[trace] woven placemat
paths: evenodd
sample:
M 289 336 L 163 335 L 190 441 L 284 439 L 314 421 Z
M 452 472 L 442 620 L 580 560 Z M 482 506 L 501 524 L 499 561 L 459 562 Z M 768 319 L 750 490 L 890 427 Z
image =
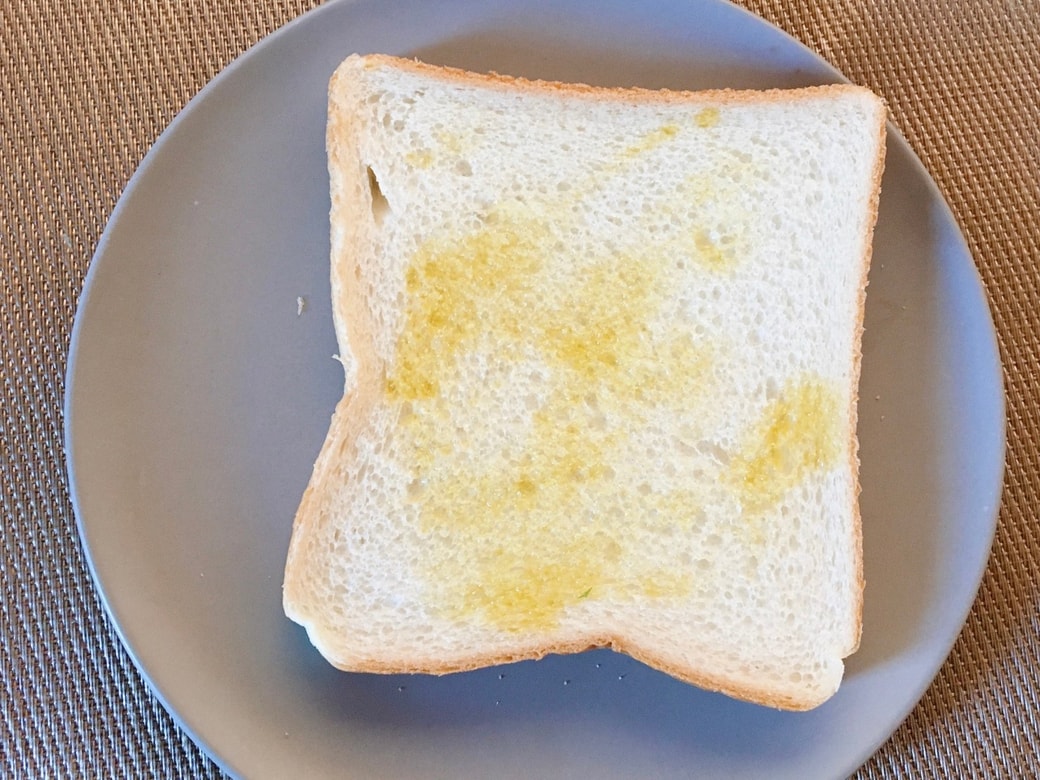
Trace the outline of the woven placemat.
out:
M 180 730 L 147 689 L 103 614 L 82 556 L 66 486 L 61 439 L 63 375 L 75 305 L 94 246 L 126 182 L 150 145 L 184 104 L 230 61 L 268 33 L 317 4 L 314 0 L 187 0 L 153 3 L 128 0 L 0 0 L 0 433 L 0 603 L 3 645 L 0 657 L 0 777 L 220 777 L 220 772 Z M 908 0 L 746 0 L 744 5 L 782 27 L 889 102 L 893 117 L 944 192 L 966 236 L 990 296 L 1005 367 L 1009 421 L 1006 489 L 992 558 L 967 626 L 935 683 L 902 727 L 858 773 L 856 778 L 1032 777 L 1039 773 L 1040 729 L 1036 716 L 1040 694 L 1040 528 L 1035 519 L 1040 503 L 1040 104 L 1040 4 L 1031 0 L 912 2 Z

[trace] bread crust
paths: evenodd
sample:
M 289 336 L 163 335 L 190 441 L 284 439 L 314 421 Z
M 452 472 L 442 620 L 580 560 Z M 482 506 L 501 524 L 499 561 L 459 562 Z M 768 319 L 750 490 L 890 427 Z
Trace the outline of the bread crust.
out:
M 366 68 L 389 67 L 413 73 L 427 78 L 457 85 L 494 88 L 504 92 L 523 92 L 572 97 L 601 102 L 640 104 L 674 104 L 687 103 L 692 99 L 707 102 L 722 102 L 731 104 L 771 102 L 789 102 L 827 95 L 846 94 L 874 94 L 865 88 L 848 83 L 829 84 L 786 89 L 775 88 L 762 90 L 723 88 L 692 91 L 630 87 L 599 87 L 581 83 L 568 83 L 503 75 L 495 72 L 476 73 L 449 66 L 434 65 L 417 60 L 378 54 L 352 55 L 339 68 L 349 71 L 360 59 Z
M 858 499 L 861 492 L 859 474 L 858 435 L 859 388 L 862 368 L 862 338 L 864 330 L 867 286 L 873 251 L 873 236 L 879 212 L 880 196 L 886 153 L 887 123 L 887 107 L 882 103 L 882 110 L 879 114 L 876 132 L 878 153 L 875 158 L 871 174 L 871 192 L 863 238 L 864 247 L 857 305 L 852 372 L 849 416 L 851 433 L 850 448 L 850 468 L 853 480 L 851 501 L 853 525 L 856 580 L 855 601 L 856 624 L 843 657 L 847 657 L 857 651 L 861 642 L 864 595 L 866 585 L 863 568 L 863 549 L 862 518 Z
M 702 689 L 722 694 L 746 702 L 789 711 L 805 711 L 815 708 L 825 701 L 837 690 L 837 686 L 814 697 L 794 697 L 785 692 L 747 685 L 740 685 L 731 678 L 708 669 L 675 664 L 663 656 L 627 637 L 612 635 L 604 635 L 550 643 L 540 642 L 518 643 L 514 650 L 498 653 L 479 653 L 446 661 L 435 657 L 400 659 L 338 659 L 333 655 L 325 656 L 335 668 L 349 672 L 383 674 L 429 674 L 439 676 L 477 670 L 486 667 L 541 659 L 547 656 L 574 654 L 597 649 L 609 649 L 629 656 L 661 672 Z
M 346 380 L 344 395 L 334 414 L 331 429 L 316 462 L 314 472 L 294 520 L 293 535 L 286 564 L 283 599 L 286 615 L 311 629 L 309 616 L 300 609 L 306 563 L 298 546 L 309 525 L 320 521 L 321 486 L 339 461 L 357 456 L 353 446 L 370 410 L 380 401 L 382 368 L 370 338 L 376 327 L 365 305 L 363 292 L 354 274 L 349 242 L 333 242 L 332 268 L 333 307 L 340 349 L 352 355 L 357 372 Z M 480 652 L 452 658 L 422 657 L 387 659 L 344 657 L 312 631 L 312 641 L 335 667 L 353 672 L 446 674 L 597 648 L 613 648 L 690 684 L 749 702 L 790 710 L 809 710 L 827 699 L 836 689 L 801 698 L 769 686 L 745 684 L 707 668 L 680 666 L 631 637 L 605 634 L 549 641 L 543 636 L 519 636 L 512 650 L 497 652 Z M 605 88 L 471 72 L 383 55 L 369 55 L 363 58 L 352 56 L 339 67 L 330 83 L 330 101 L 352 68 L 391 67 L 445 83 L 613 103 L 648 104 L 687 104 L 692 100 L 722 104 L 789 102 L 839 94 L 871 93 L 850 83 L 765 91 L 718 89 L 693 92 L 628 88 Z M 884 163 L 885 111 L 880 111 L 877 132 L 879 150 L 871 175 L 872 189 L 865 227 L 856 314 L 850 405 L 849 464 L 853 477 L 851 495 L 852 531 L 854 535 L 855 623 L 839 656 L 846 657 L 858 648 L 861 636 L 864 583 L 862 556 L 862 519 L 859 512 L 858 443 L 856 431 L 865 294 Z M 339 112 L 331 112 L 327 133 L 331 172 L 346 162 L 339 159 L 340 151 L 361 133 L 356 120 Z M 332 223 L 350 218 L 334 187 L 332 210 Z

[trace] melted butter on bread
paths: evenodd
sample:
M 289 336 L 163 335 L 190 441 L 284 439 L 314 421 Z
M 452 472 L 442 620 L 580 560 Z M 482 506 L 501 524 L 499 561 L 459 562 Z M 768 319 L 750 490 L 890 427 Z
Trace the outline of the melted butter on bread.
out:
M 718 123 L 721 115 L 720 110 L 716 107 L 706 107 L 698 111 L 694 118 L 694 122 L 698 127 L 706 129 L 715 127 Z
M 859 636 L 862 584 L 855 448 L 855 394 L 865 282 L 885 137 L 885 107 L 868 92 L 844 85 L 783 92 L 651 93 L 483 77 L 385 57 L 350 57 L 330 82 L 328 127 L 333 316 L 345 370 L 345 389 L 297 514 L 285 568 L 283 608 L 332 664 L 347 671 L 438 674 L 607 644 L 689 682 L 770 706 L 809 709 L 834 693 Z M 773 442 L 811 443 L 818 437 L 792 434 L 781 407 L 802 408 L 797 385 L 836 382 L 845 455 L 795 481 L 769 470 Z
M 651 150 L 675 137 L 681 128 L 676 124 L 667 124 L 646 134 L 635 143 L 625 149 L 622 155 L 623 159 L 631 158 Z
M 746 513 L 752 517 L 760 515 L 779 503 L 785 494 L 811 474 L 837 465 L 847 456 L 848 440 L 841 426 L 841 395 L 836 385 L 811 376 L 790 382 L 782 391 L 780 396 L 769 403 L 749 431 L 742 450 L 732 462 L 729 477 L 737 489 Z
M 626 482 L 622 473 L 630 440 L 626 426 L 641 426 L 664 408 L 673 419 L 688 415 L 711 383 L 712 344 L 697 344 L 685 328 L 660 322 L 659 313 L 678 271 L 671 253 L 649 246 L 636 255 L 625 251 L 590 258 L 572 250 L 575 284 L 567 290 L 543 274 L 549 253 L 568 252 L 549 216 L 552 211 L 512 203 L 491 210 L 480 229 L 457 237 L 433 237 L 420 246 L 407 271 L 408 314 L 386 382 L 387 397 L 410 409 L 402 429 L 424 484 L 412 495 L 424 533 L 452 535 L 451 556 L 433 556 L 428 579 L 452 585 L 457 612 L 515 631 L 554 626 L 568 606 L 609 594 L 613 598 L 682 596 L 694 581 L 678 560 L 648 568 L 621 543 L 629 524 L 669 523 L 694 517 L 689 491 L 641 489 Z M 468 447 L 455 433 L 449 408 L 459 386 L 474 384 L 469 357 L 480 352 L 481 360 L 534 365 L 546 375 L 543 390 L 524 410 L 526 434 L 511 453 L 462 469 L 455 449 Z
M 664 408 L 672 420 L 687 420 L 710 395 L 713 359 L 720 345 L 694 338 L 685 326 L 660 322 L 660 310 L 691 265 L 710 275 L 734 269 L 745 246 L 740 226 L 749 218 L 739 203 L 740 182 L 754 173 L 747 160 L 736 154 L 711 172 L 686 179 L 678 195 L 685 208 L 725 215 L 720 225 L 696 222 L 692 234 L 667 233 L 648 244 L 593 251 L 569 246 L 568 235 L 580 221 L 580 204 L 595 188 L 590 184 L 546 201 L 508 200 L 489 208 L 473 230 L 450 226 L 421 243 L 406 271 L 406 317 L 386 379 L 387 398 L 410 406 L 404 431 L 412 461 L 424 476 L 412 497 L 423 533 L 452 535 L 451 555 L 433 556 L 426 575 L 430 582 L 449 583 L 454 595 L 434 601 L 454 604 L 455 616 L 486 620 L 500 628 L 519 631 L 555 626 L 566 609 L 590 598 L 683 597 L 695 584 L 687 562 L 676 560 L 648 568 L 631 552 L 618 565 L 602 566 L 604 537 L 620 552 L 627 523 L 650 529 L 667 523 L 689 532 L 701 497 L 691 490 L 647 488 L 626 483 L 624 474 L 631 429 L 646 426 Z M 840 450 L 837 407 L 821 382 L 806 380 L 771 405 L 737 452 L 723 454 L 717 477 L 735 497 L 744 544 L 762 544 L 761 516 L 812 472 L 835 464 Z M 461 468 L 457 450 L 470 445 L 458 437 L 449 407 L 459 404 L 457 388 L 481 384 L 472 374 L 474 354 L 482 361 L 537 365 L 546 374 L 541 392 L 523 408 L 524 433 L 517 447 Z M 677 136 L 680 126 L 668 124 L 645 134 L 614 159 L 617 171 Z M 695 116 L 693 124 L 706 129 L 718 122 L 718 112 L 707 107 Z M 558 272 L 562 262 L 578 271 L 569 285 L 547 275 Z M 595 511 L 614 520 L 589 517 L 590 494 L 595 496 Z M 662 204 L 657 218 L 677 204 Z

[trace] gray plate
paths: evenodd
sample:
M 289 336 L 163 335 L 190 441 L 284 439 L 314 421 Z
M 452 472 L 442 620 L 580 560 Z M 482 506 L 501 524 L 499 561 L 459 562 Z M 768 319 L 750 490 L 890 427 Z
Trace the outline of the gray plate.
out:
M 342 387 L 329 302 L 326 171 L 323 138 L 326 79 L 352 50 L 410 54 L 437 63 L 595 84 L 677 88 L 795 86 L 839 80 L 839 75 L 816 56 L 761 20 L 718 0 L 626 2 L 373 2 L 325 4 L 264 41 L 223 72 L 178 117 L 146 157 L 111 218 L 89 272 L 73 334 L 67 380 L 66 433 L 71 486 L 84 547 L 110 616 L 144 676 L 185 729 L 229 772 L 249 778 L 320 777 L 838 777 L 851 771 L 892 733 L 929 684 L 962 626 L 988 556 L 1002 481 L 1004 418 L 1001 372 L 991 319 L 972 260 L 942 198 L 906 143 L 892 130 L 868 298 L 861 399 L 862 504 L 867 588 L 862 648 L 849 662 L 846 681 L 831 702 L 808 714 L 783 713 L 736 702 L 686 686 L 620 655 L 599 651 L 439 678 L 354 675 L 332 670 L 280 610 L 281 573 L 293 515 Z

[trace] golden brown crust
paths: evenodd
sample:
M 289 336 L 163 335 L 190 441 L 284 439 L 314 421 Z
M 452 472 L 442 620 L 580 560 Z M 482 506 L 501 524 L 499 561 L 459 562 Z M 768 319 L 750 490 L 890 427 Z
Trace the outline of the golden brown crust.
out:
M 857 428 L 858 424 L 859 390 L 862 361 L 861 344 L 865 318 L 866 294 L 873 247 L 873 235 L 879 211 L 880 193 L 886 155 L 887 109 L 882 102 L 877 129 L 877 142 L 878 152 L 871 175 L 871 191 L 865 227 L 864 250 L 857 306 L 855 345 L 851 382 L 850 415 L 852 442 L 850 449 L 850 468 L 853 480 L 852 493 L 852 509 L 856 579 L 855 606 L 856 624 L 843 657 L 851 655 L 858 650 L 861 638 L 865 580 L 863 568 L 863 549 L 862 520 L 859 503 L 860 491 Z
M 792 711 L 806 711 L 823 703 L 834 691 L 817 698 L 791 696 L 779 691 L 739 684 L 731 678 L 707 669 L 676 665 L 660 655 L 624 637 L 608 636 L 591 638 L 586 637 L 564 642 L 519 644 L 514 650 L 498 653 L 481 653 L 466 657 L 455 657 L 447 661 L 435 658 L 413 659 L 394 661 L 378 659 L 350 662 L 343 662 L 329 656 L 330 663 L 343 671 L 382 674 L 421 674 L 444 675 L 476 670 L 481 668 L 530 660 L 538 660 L 553 654 L 573 654 L 595 649 L 608 648 L 631 657 L 661 672 L 702 689 L 723 694 L 736 699 L 759 705 Z
M 687 103 L 694 99 L 705 102 L 745 103 L 750 102 L 787 102 L 846 93 L 860 93 L 869 92 L 865 88 L 846 83 L 812 86 L 789 89 L 742 90 L 726 88 L 689 91 L 635 87 L 598 87 L 580 83 L 567 83 L 544 80 L 534 80 L 495 73 L 476 73 L 449 66 L 433 65 L 416 60 L 378 54 L 348 57 L 347 62 L 360 60 L 364 68 L 384 66 L 407 71 L 450 84 L 496 88 L 503 91 L 536 93 L 583 98 L 597 101 L 670 104 Z

